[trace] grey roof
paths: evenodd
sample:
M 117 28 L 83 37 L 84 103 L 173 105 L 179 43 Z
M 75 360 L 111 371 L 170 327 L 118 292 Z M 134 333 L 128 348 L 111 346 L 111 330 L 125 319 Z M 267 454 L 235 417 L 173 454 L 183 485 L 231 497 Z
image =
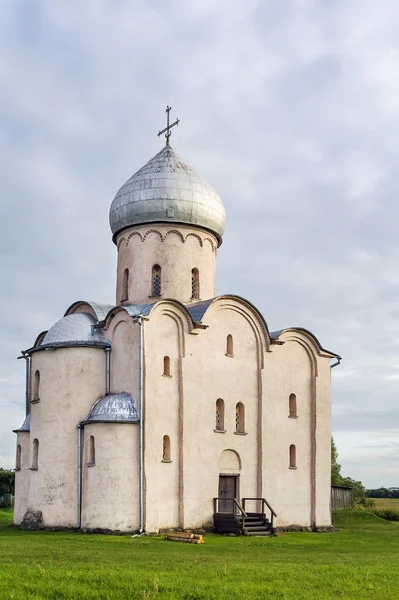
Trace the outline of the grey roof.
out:
M 288 331 L 295 331 L 300 332 L 306 335 L 311 337 L 317 345 L 320 351 L 324 352 L 341 360 L 343 358 L 338 354 L 334 352 L 328 350 L 323 347 L 320 343 L 317 337 L 310 331 L 302 327 L 289 327 L 287 328 L 281 329 L 270 333 L 270 339 L 273 341 L 277 340 L 282 334 Z
M 211 231 L 216 235 L 220 244 L 225 226 L 225 210 L 222 200 L 214 189 L 202 179 L 192 167 L 185 163 L 172 147 L 166 146 L 128 180 L 117 193 L 111 205 L 110 212 L 110 224 L 114 241 L 118 232 L 130 226 L 147 223 L 160 222 L 180 223 L 202 227 Z
M 49 347 L 83 346 L 81 345 L 106 347 L 110 346 L 110 342 L 101 331 L 93 327 L 97 322 L 93 315 L 86 313 L 75 313 L 64 317 L 55 323 L 46 334 L 41 344 L 37 349 L 41 349 Z
M 64 316 L 67 316 L 77 305 L 86 304 L 90 306 L 96 314 L 98 321 L 100 321 L 104 319 L 108 313 L 115 305 L 106 304 L 93 302 L 89 301 L 76 301 L 66 311 Z
M 133 423 L 139 422 L 139 416 L 135 399 L 128 392 L 120 392 L 122 393 L 111 394 L 100 398 L 92 407 L 83 424 L 99 422 L 110 422 Z
M 30 426 L 31 416 L 29 412 L 22 425 L 19 429 L 13 430 L 15 433 L 22 432 L 30 432 Z

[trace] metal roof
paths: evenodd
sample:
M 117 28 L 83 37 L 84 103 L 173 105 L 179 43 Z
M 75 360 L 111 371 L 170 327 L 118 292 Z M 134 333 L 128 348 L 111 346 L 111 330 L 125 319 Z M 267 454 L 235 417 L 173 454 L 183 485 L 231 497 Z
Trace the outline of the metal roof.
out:
M 92 407 L 88 415 L 82 424 L 105 422 L 136 423 L 139 422 L 139 416 L 135 399 L 128 392 L 121 392 L 101 397 Z
M 23 432 L 30 432 L 30 426 L 31 416 L 29 412 L 22 425 L 19 429 L 14 430 L 12 431 L 16 433 Z
M 80 346 L 84 345 L 91 346 L 109 347 L 111 345 L 109 341 L 102 332 L 94 328 L 97 322 L 94 316 L 88 313 L 76 313 L 65 316 L 54 324 L 45 335 L 41 344 L 36 349 L 43 349 L 53 347 L 59 347 Z
M 96 314 L 98 321 L 103 320 L 111 309 L 114 308 L 114 305 L 108 304 L 99 303 L 88 301 L 76 301 L 66 311 L 64 317 L 71 313 L 76 306 L 85 304 L 90 306 Z
M 156 222 L 179 223 L 195 226 L 199 226 L 211 231 L 216 235 L 220 243 L 225 227 L 225 209 L 221 199 L 215 190 L 198 175 L 194 168 L 185 163 L 171 146 L 166 146 L 128 180 L 117 193 L 111 205 L 110 212 L 110 224 L 114 241 L 118 232 L 130 226 Z

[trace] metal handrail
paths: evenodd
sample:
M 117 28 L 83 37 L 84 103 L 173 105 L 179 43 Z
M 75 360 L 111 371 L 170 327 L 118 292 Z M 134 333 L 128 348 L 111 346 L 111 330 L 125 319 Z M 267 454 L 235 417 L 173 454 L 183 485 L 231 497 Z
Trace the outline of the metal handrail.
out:
M 248 497 L 242 499 L 243 508 L 245 511 L 245 507 L 246 501 L 253 501 L 262 502 L 262 512 L 264 515 L 264 505 L 266 504 L 271 513 L 271 517 L 270 521 L 272 529 L 273 527 L 273 523 L 274 517 L 277 517 L 277 514 L 269 503 L 265 498 L 257 497 Z

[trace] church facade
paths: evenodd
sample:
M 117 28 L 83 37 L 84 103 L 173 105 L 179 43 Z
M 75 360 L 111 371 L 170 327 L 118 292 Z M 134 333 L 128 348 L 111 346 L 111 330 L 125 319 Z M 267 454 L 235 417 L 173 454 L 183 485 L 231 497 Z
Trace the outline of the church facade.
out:
M 340 357 L 322 348 L 316 337 L 304 328 L 290 328 L 271 333 L 261 313 L 247 300 L 234 295 L 215 296 L 215 263 L 225 227 L 225 210 L 219 195 L 174 151 L 167 136 L 167 145 L 124 184 L 111 203 L 110 224 L 118 256 L 115 306 L 79 300 L 67 309 L 65 316 L 37 338 L 33 346 L 23 353 L 27 369 L 27 417 L 17 433 L 15 524 L 20 524 L 27 512 L 42 512 L 43 526 L 152 532 L 169 528 L 196 528 L 213 525 L 214 511 L 228 512 L 245 498 L 265 498 L 277 514 L 275 525 L 330 526 L 331 408 L 331 362 Z

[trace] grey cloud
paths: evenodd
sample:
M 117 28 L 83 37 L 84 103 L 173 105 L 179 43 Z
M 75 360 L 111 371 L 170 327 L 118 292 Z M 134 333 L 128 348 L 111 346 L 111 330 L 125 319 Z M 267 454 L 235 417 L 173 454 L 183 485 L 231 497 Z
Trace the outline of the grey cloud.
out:
M 116 256 L 108 226 L 108 208 L 115 192 L 125 180 L 160 148 L 155 134 L 163 124 L 166 102 L 182 122 L 173 134 L 173 144 L 221 194 L 227 208 L 227 229 L 217 266 L 217 293 L 232 292 L 250 299 L 261 309 L 271 329 L 299 324 L 313 331 L 324 346 L 343 355 L 343 364 L 332 372 L 335 431 L 397 431 L 399 427 L 396 399 L 399 391 L 399 292 L 397 226 L 399 103 L 397 71 L 397 2 L 325 2 L 313 0 L 234 3 L 218 1 L 155 3 L 100 0 L 95 3 L 30 2 L 21 6 L 6 0 L 0 25 L 0 79 L 3 91 L 0 98 L 2 187 L 0 252 L 2 289 L 0 307 L 4 317 L 0 383 L 0 453 L 12 461 L 15 440 L 10 430 L 23 420 L 24 370 L 15 358 L 41 331 L 50 327 L 76 298 L 113 302 Z M 353 465 L 347 452 L 344 459 L 357 478 L 362 471 L 361 461 Z

